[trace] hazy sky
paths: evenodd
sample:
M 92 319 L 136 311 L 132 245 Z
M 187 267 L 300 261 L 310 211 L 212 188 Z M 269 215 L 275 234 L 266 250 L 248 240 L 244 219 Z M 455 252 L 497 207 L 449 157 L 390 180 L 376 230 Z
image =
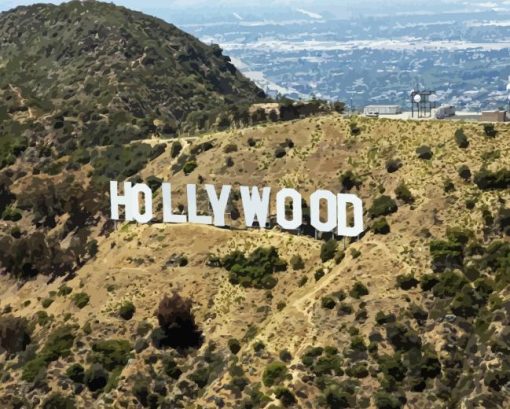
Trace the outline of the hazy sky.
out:
M 267 8 L 278 6 L 299 7 L 307 7 L 316 11 L 328 9 L 354 11 L 373 13 L 391 13 L 393 9 L 407 12 L 418 11 L 439 11 L 443 8 L 454 9 L 461 11 L 477 9 L 482 10 L 510 10 L 510 0 L 428 0 L 424 2 L 414 0 L 297 0 L 256 0 L 250 7 L 259 7 L 263 5 Z M 115 0 L 114 3 L 138 10 L 150 12 L 157 10 L 167 10 L 199 7 L 216 11 L 224 8 L 237 8 L 241 10 L 251 4 L 245 0 L 218 0 L 214 2 L 210 0 Z M 6 10 L 16 6 L 37 3 L 29 0 L 0 0 L 0 11 Z M 41 2 L 62 3 L 59 0 Z

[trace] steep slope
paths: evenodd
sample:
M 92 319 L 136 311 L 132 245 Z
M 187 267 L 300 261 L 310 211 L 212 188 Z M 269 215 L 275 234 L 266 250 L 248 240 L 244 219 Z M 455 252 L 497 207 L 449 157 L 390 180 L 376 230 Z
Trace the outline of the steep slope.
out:
M 279 231 L 222 229 L 206 226 L 120 223 L 105 236 L 92 231 L 98 247 L 73 276 L 47 283 L 40 275 L 18 289 L 13 278 L 3 277 L 0 287 L 3 313 L 0 325 L 30 336 L 30 341 L 13 347 L 0 337 L 2 347 L 12 353 L 4 355 L 3 406 L 8 407 L 18 401 L 31 408 L 50 388 L 61 402 L 73 393 L 76 407 L 249 408 L 290 407 L 315 408 L 380 408 L 509 407 L 509 300 L 509 143 L 507 126 L 485 127 L 477 123 L 425 122 L 354 118 L 349 120 L 334 115 L 216 133 L 197 138 L 165 142 L 166 151 L 144 165 L 136 177 L 156 183 L 152 176 L 173 182 L 176 205 L 184 204 L 185 183 L 237 184 L 295 188 L 306 194 L 320 187 L 336 191 L 353 189 L 364 201 L 369 231 L 357 241 L 324 242 Z M 167 345 L 161 300 L 174 291 L 192 302 L 194 321 L 204 338 L 186 348 Z M 281 258 L 288 263 L 285 271 L 268 273 L 278 281 L 264 289 L 253 288 L 250 279 L 240 285 L 231 272 L 248 266 L 246 277 L 266 263 L 281 271 Z M 19 179 L 9 188 L 13 195 L 21 195 L 27 180 Z M 55 333 L 70 343 L 51 348 Z M 125 159 L 112 155 L 109 166 L 115 167 Z M 179 325 L 181 340 L 189 339 L 185 325 Z M 383 198 L 396 206 L 373 206 Z M 9 315 L 27 318 L 15 325 Z M 240 206 L 234 197 L 232 208 Z
M 71 1 L 58 6 L 43 4 L 17 8 L 0 14 L 0 120 L 13 119 L 2 125 L 4 133 L 12 139 L 17 138 L 20 144 L 34 143 L 35 138 L 57 148 L 58 152 L 71 152 L 77 146 L 96 146 L 145 138 L 155 133 L 173 137 L 177 132 L 211 127 L 216 123 L 218 116 L 265 97 L 262 91 L 239 73 L 219 47 L 206 45 L 172 25 L 158 19 L 111 4 L 93 1 Z M 1 160 L 10 160 L 5 143 L 2 139 Z

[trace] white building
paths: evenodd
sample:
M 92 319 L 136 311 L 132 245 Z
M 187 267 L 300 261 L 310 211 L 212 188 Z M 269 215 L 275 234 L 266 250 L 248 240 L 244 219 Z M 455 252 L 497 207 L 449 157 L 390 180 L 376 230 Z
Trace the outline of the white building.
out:
M 456 115 L 456 111 L 455 106 L 451 105 L 442 105 L 436 110 L 435 115 L 436 119 L 442 119 L 455 116 Z
M 364 108 L 364 115 L 370 115 L 368 116 L 379 115 L 397 115 L 402 113 L 401 107 L 398 105 L 369 105 Z

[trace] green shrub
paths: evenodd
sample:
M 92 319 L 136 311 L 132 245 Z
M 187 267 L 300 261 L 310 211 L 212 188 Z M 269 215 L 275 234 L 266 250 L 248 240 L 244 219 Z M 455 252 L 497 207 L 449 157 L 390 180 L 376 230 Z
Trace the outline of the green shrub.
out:
M 484 302 L 479 295 L 474 289 L 467 285 L 465 285 L 460 292 L 457 293 L 451 303 L 450 306 L 451 311 L 456 315 L 462 317 L 467 318 L 475 316 Z
M 133 303 L 129 301 L 125 301 L 121 306 L 119 310 L 119 316 L 125 320 L 130 320 L 133 316 L 136 310 L 136 309 Z
M 290 260 L 290 264 L 293 270 L 295 270 L 295 271 L 304 269 L 305 265 L 303 260 L 301 256 L 299 255 L 293 255 Z
M 151 175 L 146 179 L 146 183 L 153 192 L 159 189 L 161 186 L 163 182 L 163 180 L 157 176 Z
M 329 385 L 325 391 L 324 397 L 326 405 L 329 409 L 338 409 L 349 408 L 356 407 L 352 404 L 354 398 L 352 394 L 344 390 L 337 385 Z
M 251 287 L 261 289 L 271 289 L 277 284 L 277 280 L 272 274 L 276 272 L 285 271 L 287 267 L 287 263 L 279 257 L 277 248 L 271 247 L 260 247 L 256 249 L 246 258 L 242 252 L 235 251 L 225 256 L 222 260 L 222 264 L 230 273 L 230 282 L 233 284 L 240 284 L 245 287 Z
M 142 322 L 139 322 L 137 327 L 136 330 L 136 334 L 141 337 L 143 337 L 149 333 L 152 328 L 152 326 L 149 322 L 145 321 L 140 321 Z
M 37 324 L 43 327 L 50 323 L 52 319 L 48 314 L 46 311 L 41 310 L 41 311 L 36 312 L 35 316 Z
M 60 296 L 66 296 L 70 294 L 73 291 L 71 287 L 67 286 L 64 284 L 60 286 L 57 293 L 59 297 Z
M 279 361 L 275 361 L 266 366 L 262 376 L 263 384 L 267 387 L 271 387 L 278 384 L 283 381 L 287 373 L 287 369 L 284 363 Z
M 171 158 L 175 158 L 179 155 L 182 150 L 182 144 L 178 141 L 174 141 L 171 147 Z
M 227 154 L 230 153 L 237 152 L 238 150 L 238 149 L 237 145 L 233 143 L 229 143 L 224 147 L 223 152 Z
M 486 169 L 483 169 L 474 175 L 474 183 L 482 190 L 491 190 L 506 189 L 510 187 L 510 170 L 503 169 L 493 172 Z
M 323 243 L 321 247 L 320 256 L 322 262 L 326 262 L 334 258 L 337 250 L 338 243 L 335 239 L 331 239 L 326 242 Z
M 300 287 L 300 288 L 304 286 L 308 281 L 308 277 L 306 276 L 304 276 L 300 278 L 298 282 L 298 287 Z
M 398 398 L 391 394 L 384 391 L 380 391 L 375 393 L 374 399 L 377 409 L 399 409 L 403 407 L 403 405 Z
M 228 344 L 229 350 L 235 355 L 239 352 L 241 348 L 241 344 L 240 343 L 237 339 L 231 338 L 230 340 L 229 338 Z
M 363 337 L 359 336 L 355 336 L 351 339 L 350 348 L 354 351 L 365 352 L 367 349 L 367 347 Z
M 285 407 L 291 406 L 297 403 L 296 399 L 294 395 L 288 388 L 287 388 L 280 387 L 276 388 L 275 393 L 276 398 L 280 400 L 284 406 Z
M 280 159 L 278 158 L 283 158 L 287 154 L 286 150 L 282 147 L 277 147 L 274 153 L 275 158 Z
M 364 284 L 360 282 L 356 282 L 353 286 L 349 293 L 350 296 L 354 298 L 358 299 L 369 294 L 369 290 L 368 289 Z
M 280 360 L 284 362 L 289 362 L 292 360 L 292 356 L 290 352 L 286 349 L 285 349 L 281 351 L 280 350 L 279 356 Z
M 428 312 L 423 309 L 419 306 L 413 303 L 410 307 L 409 310 L 411 316 L 419 322 L 421 321 L 425 321 L 428 317 Z
M 401 357 L 401 353 L 397 353 L 393 356 L 387 355 L 383 355 L 378 358 L 379 371 L 385 375 L 385 377 L 394 379 L 396 381 L 401 381 L 406 377 L 407 369 L 403 363 Z
M 166 375 L 175 380 L 179 379 L 182 373 L 182 372 L 175 361 L 171 356 L 165 356 L 163 359 L 163 369 Z
M 345 303 L 341 303 L 339 309 L 339 313 L 342 315 L 349 315 L 353 313 L 353 307 L 349 304 Z
M 398 199 L 404 202 L 404 203 L 411 204 L 414 202 L 414 198 L 412 194 L 406 185 L 403 182 L 399 184 L 399 185 L 395 190 L 395 194 L 397 198 Z
M 74 409 L 76 408 L 74 399 L 71 397 L 64 396 L 59 393 L 55 392 L 47 397 L 42 404 L 41 409 Z
M 63 357 L 68 356 L 73 345 L 75 336 L 74 333 L 75 328 L 71 326 L 65 325 L 54 330 L 48 337 L 45 345 L 38 355 L 24 365 L 22 372 L 22 379 L 28 382 L 33 382 L 39 373 L 45 369 L 49 363 Z
M 433 155 L 432 151 L 430 147 L 423 145 L 425 146 L 420 146 L 420 147 L 416 149 L 416 153 L 419 159 L 425 160 L 429 160 L 431 159 Z
M 345 252 L 338 249 L 337 250 L 335 254 L 334 261 L 335 259 L 335 264 L 337 264 L 337 265 L 341 263 L 345 257 Z
M 388 173 L 393 173 L 399 170 L 402 166 L 402 162 L 398 159 L 391 159 L 386 162 L 386 169 Z
M 385 217 L 381 217 L 381 218 L 376 219 L 372 225 L 372 228 L 375 234 L 385 235 L 390 233 L 390 227 L 386 218 Z
M 363 363 L 357 363 L 350 367 L 347 371 L 347 375 L 351 376 L 352 377 L 360 379 L 368 377 L 369 373 L 368 368 L 366 363 L 362 362 Z
M 103 340 L 92 343 L 92 353 L 90 358 L 91 362 L 100 364 L 106 369 L 110 371 L 124 367 L 127 363 L 130 357 L 131 345 L 127 340 Z
M 381 311 L 378 311 L 375 318 L 377 323 L 380 325 L 382 325 L 396 321 L 396 317 L 395 314 L 391 313 L 389 313 L 387 314 Z
M 445 193 L 450 193 L 455 191 L 455 186 L 452 180 L 448 178 L 444 182 L 443 189 Z
M 89 390 L 93 392 L 96 391 L 101 390 L 107 386 L 109 375 L 107 371 L 99 364 L 94 364 L 85 372 L 84 381 Z
M 466 165 L 461 165 L 458 169 L 458 173 L 460 177 L 466 181 L 469 181 L 471 178 L 471 172 L 468 166 Z
M 355 188 L 359 188 L 360 187 L 362 183 L 360 178 L 353 173 L 351 170 L 344 172 L 340 177 L 340 181 L 343 191 L 349 191 L 355 187 Z
M 72 300 L 76 306 L 80 309 L 81 309 L 88 305 L 90 299 L 89 295 L 83 292 L 79 293 L 77 293 L 73 295 Z
M 46 309 L 47 308 L 54 302 L 54 299 L 50 298 L 44 298 L 41 303 L 42 307 Z
M 455 135 L 455 141 L 459 148 L 464 149 L 468 148 L 469 147 L 469 143 L 468 139 L 465 134 L 463 129 L 461 128 L 456 130 Z
M 396 322 L 397 323 L 390 323 L 386 325 L 386 334 L 388 339 L 393 346 L 397 351 L 407 351 L 413 348 L 421 348 L 421 339 L 415 331 L 408 327 L 400 323 Z
M 448 268 L 452 269 L 461 267 L 463 263 L 463 245 L 455 241 L 433 240 L 430 243 L 430 251 L 432 259 L 432 269 L 436 272 L 441 272 Z
M 83 367 L 83 366 L 78 363 L 76 363 L 72 365 L 66 370 L 66 376 L 76 383 L 83 383 L 85 378 L 85 371 Z
M 325 273 L 323 268 L 319 268 L 314 274 L 315 281 L 319 281 L 323 276 L 324 278 Z
M 197 369 L 193 372 L 193 373 L 189 375 L 189 379 L 193 381 L 199 388 L 204 388 L 209 383 L 211 374 L 210 369 L 209 367 L 201 367 Z
M 326 296 L 321 299 L 321 304 L 322 308 L 327 309 L 333 309 L 336 305 L 336 303 L 334 299 L 330 296 Z
M 183 171 L 185 175 L 188 175 L 192 173 L 197 167 L 198 166 L 196 162 L 194 161 L 189 161 L 187 162 L 186 162 L 183 168 Z
M 265 349 L 265 345 L 262 341 L 258 340 L 253 345 L 253 349 L 255 352 L 259 352 Z
M 6 221 L 9 221 L 16 222 L 22 219 L 22 214 L 20 210 L 12 207 L 8 207 L 3 211 L 2 215 L 2 219 Z
M 497 135 L 497 131 L 495 128 L 494 124 L 484 124 L 483 127 L 485 135 L 489 138 L 495 138 Z
M 371 218 L 376 218 L 381 216 L 385 216 L 397 212 L 398 207 L 394 200 L 388 196 L 383 195 L 375 199 L 371 207 L 368 212 Z
M 360 250 L 356 249 L 352 249 L 351 252 L 351 257 L 354 259 L 356 259 L 360 257 L 362 253 L 361 252 Z
M 409 290 L 417 286 L 419 282 L 416 279 L 413 274 L 402 274 L 397 276 L 397 286 L 402 289 L 405 290 Z

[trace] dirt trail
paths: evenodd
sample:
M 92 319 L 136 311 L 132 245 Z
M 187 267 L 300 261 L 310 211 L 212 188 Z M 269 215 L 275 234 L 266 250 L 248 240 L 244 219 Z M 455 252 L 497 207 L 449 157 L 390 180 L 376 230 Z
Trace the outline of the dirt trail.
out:
M 15 87 L 11 84 L 9 84 L 9 87 L 11 91 L 15 93 L 17 97 L 23 105 L 27 105 L 27 100 L 23 97 L 20 89 L 16 87 Z M 28 111 L 29 117 L 30 119 L 34 118 L 34 116 L 31 108 L 28 105 Z

